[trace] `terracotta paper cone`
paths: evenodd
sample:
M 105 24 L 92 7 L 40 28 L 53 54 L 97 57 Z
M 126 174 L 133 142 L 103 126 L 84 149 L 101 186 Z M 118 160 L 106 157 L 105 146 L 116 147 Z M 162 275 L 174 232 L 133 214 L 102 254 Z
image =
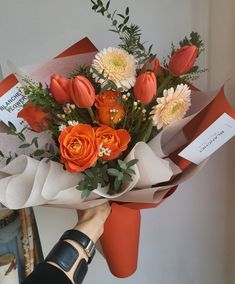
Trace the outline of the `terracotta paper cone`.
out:
M 110 270 L 114 276 L 121 278 L 129 277 L 131 275 L 135 272 L 137 268 L 138 254 L 139 238 L 140 230 L 140 211 L 128 208 L 122 205 L 116 203 L 112 203 L 112 211 L 105 224 L 104 232 L 101 238 L 101 243 L 105 257 L 109 266 Z

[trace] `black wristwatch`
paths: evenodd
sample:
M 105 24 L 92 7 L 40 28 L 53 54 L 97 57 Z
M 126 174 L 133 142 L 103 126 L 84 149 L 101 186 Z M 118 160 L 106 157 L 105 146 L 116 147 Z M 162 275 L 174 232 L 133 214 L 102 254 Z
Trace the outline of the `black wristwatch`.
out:
M 75 230 L 69 230 L 65 232 L 60 239 L 61 241 L 64 240 L 72 240 L 76 242 L 81 245 L 84 249 L 88 257 L 88 264 L 91 262 L 95 254 L 95 246 L 93 241 L 85 234 L 79 231 Z

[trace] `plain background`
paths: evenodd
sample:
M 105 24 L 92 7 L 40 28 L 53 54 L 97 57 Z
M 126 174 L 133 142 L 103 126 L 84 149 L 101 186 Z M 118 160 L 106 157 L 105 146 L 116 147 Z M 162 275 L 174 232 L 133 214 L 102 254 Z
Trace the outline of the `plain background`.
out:
M 152 284 L 158 283 L 165 284 L 235 284 L 235 188 L 234 184 L 235 162 L 234 139 L 215 153 L 202 171 L 179 188 L 176 193 L 157 209 L 146 210 L 142 212 L 142 224 L 138 270 L 132 277 L 123 280 L 113 277 L 108 270 L 105 260 L 98 254 L 90 267 L 89 273 L 84 283 L 106 283 L 113 284 L 122 283 L 137 284 L 141 283 Z M 235 36 L 234 32 L 235 20 L 235 0 L 148 0 L 144 1 L 136 0 L 112 0 L 112 7 L 121 10 L 128 5 L 131 9 L 131 21 L 141 26 L 144 40 L 154 44 L 154 50 L 161 59 L 169 53 L 171 42 L 177 42 L 193 30 L 199 31 L 206 43 L 206 51 L 200 62 L 201 67 L 208 67 L 209 71 L 197 82 L 197 86 L 206 90 L 218 88 L 229 79 L 226 85 L 227 94 L 234 102 L 235 69 L 234 54 Z M 90 1 L 86 0 L 20 0 L 0 0 L 0 63 L 6 76 L 9 72 L 6 63 L 8 58 L 18 66 L 46 61 L 83 37 L 88 36 L 99 49 L 104 47 L 118 45 L 118 40 L 113 33 L 108 32 L 109 25 L 108 20 L 92 12 Z M 35 208 L 44 252 L 47 253 L 64 230 L 73 226 L 76 221 L 75 212 L 71 210 L 57 209 L 40 207 Z

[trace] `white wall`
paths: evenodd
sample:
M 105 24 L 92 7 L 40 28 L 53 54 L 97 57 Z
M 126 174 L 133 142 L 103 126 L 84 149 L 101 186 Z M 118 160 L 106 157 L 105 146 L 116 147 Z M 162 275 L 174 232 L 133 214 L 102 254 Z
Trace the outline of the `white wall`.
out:
M 139 265 L 137 273 L 128 279 L 122 280 L 114 278 L 108 271 L 105 261 L 98 254 L 91 265 L 89 273 L 84 283 L 141 283 L 152 284 L 156 283 L 167 284 L 230 284 L 235 283 L 234 267 L 235 261 L 235 233 L 234 184 L 233 179 L 235 160 L 231 152 L 234 148 L 233 140 L 214 155 L 202 172 L 180 187 L 176 193 L 157 209 L 142 211 L 142 227 L 140 247 Z M 28 64 L 49 59 L 62 50 L 82 37 L 87 36 L 100 48 L 119 43 L 114 35 L 107 32 L 109 27 L 107 21 L 91 11 L 89 1 L 76 0 L 64 1 L 43 0 L 39 1 L 33 0 L 0 0 L 0 62 L 3 66 L 4 75 L 8 73 L 6 61 L 9 57 L 16 65 Z M 234 63 L 233 48 L 235 43 L 232 22 L 234 18 L 234 0 L 179 0 L 117 1 L 113 0 L 113 7 L 124 7 L 127 3 L 131 8 L 132 21 L 138 23 L 143 29 L 144 39 L 154 44 L 155 50 L 161 58 L 169 52 L 171 41 L 176 42 L 193 29 L 199 31 L 206 41 L 208 49 L 201 63 L 208 66 L 211 71 L 198 82 L 201 87 L 217 88 L 229 78 L 233 76 L 227 91 L 232 91 L 232 81 L 234 85 Z M 62 232 L 75 223 L 75 215 L 73 211 L 61 209 L 43 208 L 35 208 L 38 221 L 44 252 L 48 252 Z
M 211 54 L 210 57 L 210 63 L 209 84 L 211 88 L 213 86 L 218 87 L 226 82 L 226 86 L 227 93 L 231 93 L 229 99 L 235 106 L 235 96 L 234 92 L 235 84 L 235 59 L 234 55 L 235 35 L 234 27 L 235 25 L 235 1 L 231 0 L 222 1 L 218 0 L 213 0 L 211 4 L 210 30 L 209 34 Z M 221 166 L 224 168 L 225 173 L 225 177 L 224 181 L 227 195 L 226 209 L 227 207 L 226 241 L 227 263 L 227 267 L 228 283 L 235 283 L 235 206 L 235 184 L 234 180 L 235 168 L 235 143 L 234 139 L 225 147 L 221 158 L 223 162 Z

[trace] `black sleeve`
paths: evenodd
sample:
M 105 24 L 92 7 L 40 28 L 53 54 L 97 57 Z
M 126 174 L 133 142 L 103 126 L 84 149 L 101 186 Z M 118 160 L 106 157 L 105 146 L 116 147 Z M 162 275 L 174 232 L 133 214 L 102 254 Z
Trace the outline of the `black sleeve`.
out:
M 38 265 L 37 266 L 33 272 L 20 284 L 50 284 L 54 283 L 59 284 L 72 284 L 72 283 L 68 277 L 59 269 L 47 263 L 42 263 Z

